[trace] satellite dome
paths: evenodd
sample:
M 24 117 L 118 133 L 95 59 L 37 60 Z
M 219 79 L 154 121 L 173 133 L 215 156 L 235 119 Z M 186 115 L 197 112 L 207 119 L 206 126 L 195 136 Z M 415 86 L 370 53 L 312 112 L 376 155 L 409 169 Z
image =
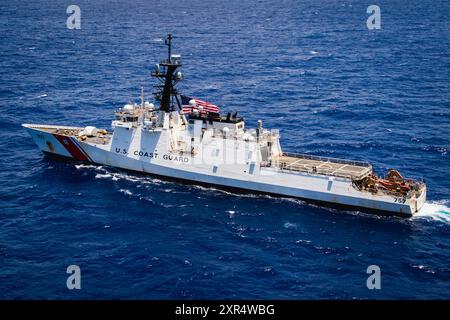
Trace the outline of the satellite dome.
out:
M 192 106 L 196 106 L 196 101 L 193 99 L 192 98 L 189 102 L 189 105 Z
M 145 107 L 148 108 L 153 109 L 154 108 L 154 104 L 153 103 L 149 103 L 147 100 L 145 103 Z
M 98 131 L 98 129 L 96 127 L 92 126 L 88 126 L 84 128 L 83 133 L 85 135 L 90 137 L 95 136 L 97 135 Z
M 122 108 L 127 111 L 132 111 L 134 108 L 135 107 L 131 104 L 127 104 Z

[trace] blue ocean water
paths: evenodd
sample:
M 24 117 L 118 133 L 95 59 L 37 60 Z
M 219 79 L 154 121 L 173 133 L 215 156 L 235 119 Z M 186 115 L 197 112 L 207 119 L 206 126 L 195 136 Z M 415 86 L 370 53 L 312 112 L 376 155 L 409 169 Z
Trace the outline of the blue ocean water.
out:
M 450 299 L 450 43 L 450 2 L 429 0 L 377 1 L 381 9 L 381 30 L 368 31 L 366 10 L 372 1 L 316 0 L 294 1 L 265 0 L 193 1 L 75 1 L 81 7 L 81 30 L 66 29 L 68 1 L 11 1 L 0 1 L 0 146 L 0 298 L 91 299 L 105 298 L 134 299 L 244 299 Z M 166 53 L 162 38 L 170 31 L 175 35 L 174 50 L 183 56 L 185 80 L 182 92 L 219 104 L 224 111 L 236 111 L 245 116 L 248 127 L 263 119 L 265 127 L 280 128 L 284 150 L 369 161 L 380 174 L 393 166 L 407 176 L 424 179 L 428 186 L 428 202 L 418 217 L 406 220 L 321 208 L 295 200 L 252 195 L 241 196 L 212 189 L 181 185 L 109 168 L 54 161 L 43 156 L 19 124 L 24 123 L 45 123 L 104 127 L 109 128 L 114 110 L 130 100 L 138 101 L 141 85 L 151 92 L 150 68 Z M 74 264 L 81 267 L 82 290 L 66 289 L 66 266 Z M 381 290 L 367 290 L 367 266 L 378 265 L 381 269 Z

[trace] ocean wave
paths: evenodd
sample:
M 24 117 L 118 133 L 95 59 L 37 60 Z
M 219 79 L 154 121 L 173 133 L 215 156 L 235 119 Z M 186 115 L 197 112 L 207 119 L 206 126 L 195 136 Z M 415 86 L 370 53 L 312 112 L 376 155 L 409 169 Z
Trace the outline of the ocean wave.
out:
M 113 181 L 117 181 L 121 180 L 129 182 L 134 183 L 138 186 L 141 185 L 150 185 L 148 184 L 157 185 L 165 184 L 171 182 L 164 181 L 148 176 L 139 176 L 131 174 L 120 172 L 115 172 L 114 170 L 110 170 L 99 165 L 77 164 L 75 166 L 77 170 L 83 170 L 85 169 L 99 171 L 95 176 L 96 179 L 110 179 Z
M 413 219 L 430 219 L 438 221 L 450 223 L 450 209 L 449 204 L 447 200 L 440 201 L 426 202 L 420 211 L 413 216 Z
M 286 222 L 283 224 L 284 228 L 289 229 L 297 229 L 298 225 L 297 223 Z
M 74 166 L 76 167 L 75 168 L 79 170 L 82 169 L 90 169 L 101 170 L 104 168 L 101 166 L 94 165 L 82 164 L 78 164 Z
M 110 174 L 96 174 L 95 179 L 103 179 L 112 178 L 112 175 Z
M 119 193 L 120 192 L 124 194 L 130 196 L 134 194 L 130 191 L 131 190 L 126 189 L 119 189 Z
M 435 274 L 436 272 L 436 271 L 429 267 L 425 265 L 412 265 L 411 267 L 413 268 L 424 272 L 427 273 Z
M 229 218 L 231 219 L 235 217 L 236 212 L 233 210 L 230 210 L 226 211 L 228 215 Z
M 431 146 L 427 146 L 422 149 L 425 151 L 432 152 L 436 152 L 442 155 L 442 156 L 446 156 L 450 151 L 448 148 L 442 146 L 438 146 L 432 145 Z

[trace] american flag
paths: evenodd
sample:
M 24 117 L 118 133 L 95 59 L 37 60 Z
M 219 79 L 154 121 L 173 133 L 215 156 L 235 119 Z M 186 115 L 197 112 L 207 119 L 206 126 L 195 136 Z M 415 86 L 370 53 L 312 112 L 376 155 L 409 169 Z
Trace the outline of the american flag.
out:
M 183 113 L 188 114 L 190 114 L 194 109 L 199 110 L 198 106 L 203 107 L 203 109 L 202 113 L 220 113 L 220 109 L 215 105 L 205 101 L 198 99 L 182 95 L 181 94 L 182 105 L 182 109 Z M 195 102 L 197 106 L 193 107 L 188 103 L 192 100 L 196 101 Z

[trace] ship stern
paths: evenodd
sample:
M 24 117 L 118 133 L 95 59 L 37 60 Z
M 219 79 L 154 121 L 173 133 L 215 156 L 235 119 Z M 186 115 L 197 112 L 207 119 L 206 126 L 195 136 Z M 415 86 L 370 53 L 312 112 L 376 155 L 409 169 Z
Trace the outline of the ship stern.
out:
M 423 183 L 419 183 L 418 190 L 416 190 L 415 199 L 414 198 L 415 206 L 415 211 L 413 211 L 413 214 L 419 212 L 424 205 L 426 201 L 427 189 L 426 185 Z

